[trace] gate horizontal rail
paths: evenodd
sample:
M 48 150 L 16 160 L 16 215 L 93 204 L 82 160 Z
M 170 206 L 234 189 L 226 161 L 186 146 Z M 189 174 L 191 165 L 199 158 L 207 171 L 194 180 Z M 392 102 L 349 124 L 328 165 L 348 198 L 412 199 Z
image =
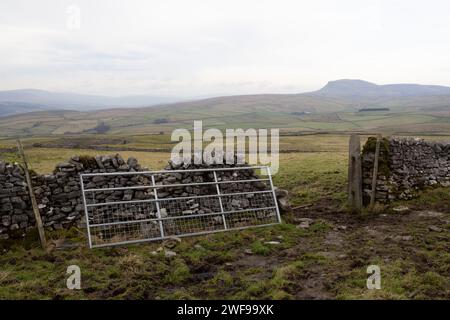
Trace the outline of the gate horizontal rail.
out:
M 231 181 L 227 181 L 209 182 L 190 183 L 182 184 L 175 184 L 157 185 L 153 186 L 153 185 L 138 186 L 132 187 L 119 187 L 109 188 L 89 189 L 85 189 L 86 193 L 88 191 L 109 191 L 118 190 L 139 189 L 159 188 L 170 187 L 179 187 L 197 185 L 214 185 L 219 184 L 236 183 L 236 179 Z M 248 180 L 240 180 L 237 182 L 250 182 L 265 181 L 269 181 L 269 179 L 250 179 Z
M 155 221 L 159 221 L 175 219 L 179 219 L 193 217 L 200 216 L 197 214 L 190 214 L 192 215 L 187 215 L 170 217 L 166 217 L 158 219 L 159 218 L 153 219 L 146 219 L 130 221 L 123 222 L 123 221 L 112 222 L 108 223 L 93 224 L 89 225 L 92 227 L 101 226 L 113 225 L 118 224 L 127 224 L 144 222 Z M 244 212 L 261 210 L 276 209 L 276 207 L 267 207 L 263 208 L 249 209 L 242 210 L 238 210 L 223 212 L 216 212 L 212 213 L 202 214 L 202 216 L 211 216 L 221 214 L 226 214 Z
M 124 204 L 143 203 L 147 203 L 164 201 L 177 200 L 185 200 L 192 199 L 205 198 L 216 197 L 219 195 L 215 194 L 213 195 L 207 195 L 191 196 L 179 197 L 167 198 L 155 199 L 141 200 L 137 200 L 110 202 L 100 203 L 88 204 L 85 206 L 89 207 L 102 206 L 110 204 Z M 223 194 L 220 196 L 222 196 L 244 195 L 249 194 L 270 193 L 273 191 L 251 191 L 247 192 Z M 89 190 L 91 191 L 95 191 L 95 189 L 93 190 Z
M 89 245 L 90 248 L 154 241 L 174 237 L 190 236 L 225 231 L 280 224 L 281 220 L 269 167 L 264 166 L 240 167 L 129 172 L 88 173 L 80 175 L 80 180 L 84 206 Z M 209 179 L 214 181 L 204 181 L 184 183 L 167 183 L 166 178 L 181 173 L 186 174 L 193 173 L 198 177 Z M 236 179 L 241 171 L 250 171 L 252 176 L 255 169 L 267 170 L 267 178 Z M 123 183 L 142 183 L 142 185 L 113 186 L 118 178 Z M 164 192 L 165 188 L 176 191 L 184 196 L 175 196 L 169 192 Z M 211 194 L 190 194 L 184 191 L 188 189 Z M 218 176 L 219 172 L 233 172 L 233 176 Z M 242 184 L 243 191 L 239 191 L 237 184 Z M 100 177 L 96 184 L 91 180 Z M 137 199 L 136 191 L 140 193 L 139 199 Z M 128 200 L 123 200 L 126 194 Z M 251 188 L 255 190 L 245 190 Z

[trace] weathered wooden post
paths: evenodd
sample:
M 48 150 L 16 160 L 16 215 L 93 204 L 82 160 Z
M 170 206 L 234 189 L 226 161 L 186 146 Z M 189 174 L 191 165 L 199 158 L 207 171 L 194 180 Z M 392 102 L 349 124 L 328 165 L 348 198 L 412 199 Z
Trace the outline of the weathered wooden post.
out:
M 18 151 L 22 158 L 24 166 L 24 170 L 32 206 L 34 214 L 42 248 L 45 249 L 47 248 L 45 233 L 42 221 L 37 203 L 34 192 L 31 179 L 29 172 L 28 166 L 28 162 L 20 139 L 18 139 L 17 142 Z
M 360 140 L 359 135 L 355 134 L 350 135 L 349 148 L 349 152 L 348 175 L 348 204 L 350 208 L 353 213 L 360 213 L 362 208 L 362 170 L 361 159 Z
M 375 203 L 376 193 L 376 187 L 378 174 L 379 158 L 380 149 L 380 145 L 382 138 L 381 134 L 377 135 L 376 147 L 374 160 L 374 164 L 372 182 L 371 190 L 370 203 L 370 208 L 372 209 Z

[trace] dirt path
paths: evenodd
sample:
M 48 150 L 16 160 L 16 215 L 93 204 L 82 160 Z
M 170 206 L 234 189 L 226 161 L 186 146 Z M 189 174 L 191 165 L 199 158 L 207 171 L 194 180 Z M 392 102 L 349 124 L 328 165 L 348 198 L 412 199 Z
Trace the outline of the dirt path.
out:
M 430 210 L 411 210 L 407 213 L 385 214 L 363 217 L 356 217 L 342 212 L 338 212 L 324 204 L 294 212 L 294 221 L 309 218 L 314 221 L 323 220 L 333 226 L 314 248 L 319 254 L 328 258 L 331 263 L 317 264 L 307 272 L 297 293 L 295 298 L 304 299 L 320 299 L 335 298 L 339 293 L 339 283 L 355 270 L 363 269 L 375 261 L 381 261 L 387 265 L 397 261 L 406 261 L 419 273 L 435 272 L 450 279 L 450 269 L 448 257 L 443 260 L 437 258 L 442 254 L 448 253 L 450 249 L 449 233 L 450 221 L 450 213 Z M 439 297 L 450 298 L 450 280 L 444 292 L 433 292 Z M 420 292 L 421 288 L 415 288 L 407 298 L 413 298 Z M 441 265 L 447 261 L 447 265 Z M 409 270 L 405 270 L 406 275 Z

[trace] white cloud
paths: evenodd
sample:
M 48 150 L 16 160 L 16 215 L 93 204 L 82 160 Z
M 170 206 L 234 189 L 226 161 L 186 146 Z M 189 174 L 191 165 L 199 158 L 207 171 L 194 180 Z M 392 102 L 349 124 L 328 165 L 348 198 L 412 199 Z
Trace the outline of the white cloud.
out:
M 181 96 L 268 92 L 296 92 L 313 90 L 330 80 L 354 77 L 381 83 L 404 82 L 437 83 L 449 85 L 450 45 L 446 39 L 450 31 L 450 21 L 447 17 L 450 6 L 446 1 L 377 0 L 373 1 L 344 0 L 340 1 L 278 1 L 274 0 L 218 1 L 213 0 L 123 1 L 50 1 L 3 0 L 0 5 L 0 74 L 0 90 L 28 87 L 114 95 L 129 94 L 147 94 Z M 68 5 L 78 5 L 81 11 L 81 28 L 77 30 L 66 29 L 67 9 Z

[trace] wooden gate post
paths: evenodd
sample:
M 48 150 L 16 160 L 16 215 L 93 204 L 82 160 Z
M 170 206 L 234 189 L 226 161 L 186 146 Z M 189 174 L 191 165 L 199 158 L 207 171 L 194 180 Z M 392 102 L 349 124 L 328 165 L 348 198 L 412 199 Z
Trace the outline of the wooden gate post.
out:
M 17 143 L 18 151 L 22 158 L 24 165 L 24 169 L 28 188 L 32 206 L 36 222 L 36 224 L 39 234 L 41 245 L 44 250 L 47 246 L 46 240 L 45 233 L 42 221 L 37 203 L 34 192 L 31 179 L 29 172 L 28 166 L 28 162 L 25 154 L 23 148 L 21 141 L 18 138 Z
M 378 133 L 377 137 L 375 154 L 374 159 L 374 164 L 372 180 L 371 192 L 370 201 L 370 209 L 372 209 L 375 203 L 376 193 L 376 188 L 378 173 L 379 161 L 380 145 L 382 138 L 383 137 L 379 134 Z
M 359 135 L 355 134 L 350 135 L 349 148 L 349 152 L 348 175 L 348 204 L 350 208 L 353 213 L 360 213 L 362 208 L 362 168 L 361 161 L 360 140 Z

